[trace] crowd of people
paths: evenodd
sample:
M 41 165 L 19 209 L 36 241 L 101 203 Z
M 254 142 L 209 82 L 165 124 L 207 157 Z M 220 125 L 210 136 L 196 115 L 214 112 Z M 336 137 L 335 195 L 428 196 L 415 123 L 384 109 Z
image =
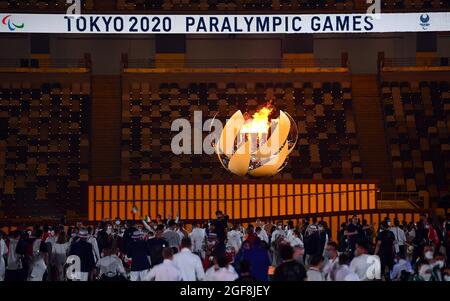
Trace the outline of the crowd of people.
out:
M 23 227 L 8 233 L 0 233 L 0 280 L 11 281 L 236 281 L 356 281 L 376 280 L 397 281 L 450 281 L 450 214 L 445 220 L 423 216 L 415 223 L 386 218 L 378 225 L 370 224 L 354 215 L 347 223 L 342 223 L 338 236 L 333 240 L 327 223 L 314 217 L 302 220 L 299 224 L 257 220 L 255 224 L 243 225 L 239 223 L 232 224 L 226 215 L 217 210 L 216 218 L 205 224 L 194 222 L 189 233 L 179 218 L 163 220 L 159 214 L 155 220 L 142 219 L 137 221 L 106 220 L 93 227 L 79 223 L 73 226 L 61 225 L 36 225 L 31 228 Z

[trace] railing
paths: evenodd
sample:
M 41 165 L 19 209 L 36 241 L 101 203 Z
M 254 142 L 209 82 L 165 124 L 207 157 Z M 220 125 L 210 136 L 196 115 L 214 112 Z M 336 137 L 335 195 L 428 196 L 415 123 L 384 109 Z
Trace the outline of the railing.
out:
M 422 196 L 417 192 L 379 192 L 378 201 L 407 201 L 415 208 L 423 208 L 424 201 L 424 197 Z
M 381 67 L 400 67 L 421 66 L 434 67 L 449 66 L 450 57 L 443 57 L 433 58 L 384 58 L 381 63 Z
M 52 59 L 54 58 L 48 59 L 28 59 L 12 58 L 10 59 L 0 59 L 0 67 L 15 68 L 40 68 L 44 67 L 51 68 L 83 68 L 87 67 L 85 60 L 81 59 Z
M 124 68 L 151 68 L 162 67 L 169 68 L 173 67 L 194 68 L 280 68 L 284 67 L 295 68 L 306 68 L 310 67 L 329 68 L 344 67 L 341 59 L 183 59 L 133 59 L 129 59 Z

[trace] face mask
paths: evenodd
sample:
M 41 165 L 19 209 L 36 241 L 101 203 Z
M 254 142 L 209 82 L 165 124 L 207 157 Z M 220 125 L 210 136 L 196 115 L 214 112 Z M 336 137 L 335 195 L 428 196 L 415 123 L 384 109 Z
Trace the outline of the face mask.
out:
M 106 232 L 108 235 L 112 233 L 112 227 L 108 226 L 107 230 L 106 231 Z
M 427 225 L 426 224 L 425 229 L 429 229 L 430 227 L 431 226 Z
M 119 226 L 121 222 L 119 221 L 121 220 L 118 220 L 114 223 L 118 226 Z
M 332 256 L 332 253 L 329 251 L 325 251 L 324 256 L 324 257 L 329 258 L 333 257 Z
M 391 222 L 387 222 L 387 225 L 390 226 L 391 224 Z
M 322 228 L 324 227 L 320 226 L 317 228 L 321 231 L 324 229 Z
M 432 251 L 428 251 L 423 255 L 425 255 L 425 259 L 429 260 L 433 259 L 433 255 L 434 255 Z

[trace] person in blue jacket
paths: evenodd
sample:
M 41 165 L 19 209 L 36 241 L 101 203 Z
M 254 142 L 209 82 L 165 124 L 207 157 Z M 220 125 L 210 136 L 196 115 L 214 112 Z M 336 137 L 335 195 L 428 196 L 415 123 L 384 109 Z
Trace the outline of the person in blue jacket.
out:
M 248 262 L 250 265 L 250 272 L 251 276 L 255 278 L 255 280 L 260 281 L 269 281 L 268 275 L 268 271 L 271 264 L 270 256 L 267 249 L 261 244 L 261 240 L 258 238 L 256 238 L 253 243 L 251 247 L 248 251 L 243 254 L 243 260 Z

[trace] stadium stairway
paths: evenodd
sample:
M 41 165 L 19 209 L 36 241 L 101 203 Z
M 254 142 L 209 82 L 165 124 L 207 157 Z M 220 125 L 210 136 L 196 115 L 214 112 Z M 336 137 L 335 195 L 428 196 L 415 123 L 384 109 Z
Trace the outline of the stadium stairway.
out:
M 120 163 L 121 123 L 117 121 L 121 119 L 121 80 L 120 76 L 113 76 L 97 75 L 92 77 L 92 93 L 93 99 L 91 121 L 92 126 L 91 133 L 91 170 L 92 180 L 96 181 L 103 180 L 111 180 L 120 179 Z
M 383 200 L 377 202 L 377 209 L 415 209 L 418 207 L 412 201 L 408 200 Z
M 378 180 L 382 189 L 392 189 L 392 178 L 391 165 L 389 161 L 385 135 L 385 129 L 383 123 L 383 119 L 379 96 L 378 79 L 376 75 L 352 75 L 352 88 L 354 112 L 360 146 L 360 153 L 363 166 L 363 172 L 366 178 Z

